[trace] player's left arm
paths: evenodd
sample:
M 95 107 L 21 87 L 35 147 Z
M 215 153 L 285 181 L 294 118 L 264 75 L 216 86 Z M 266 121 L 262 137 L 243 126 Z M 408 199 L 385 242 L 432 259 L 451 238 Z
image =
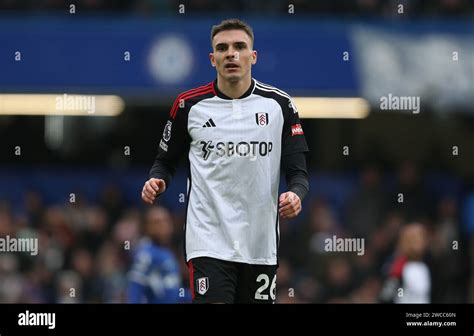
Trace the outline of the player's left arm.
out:
M 287 219 L 296 217 L 302 211 L 302 202 L 309 190 L 309 185 L 308 176 L 306 168 L 306 160 L 304 151 L 287 155 L 282 158 L 282 169 L 285 175 L 289 191 L 281 194 L 279 200 L 279 212 L 282 218 Z
M 302 202 L 309 190 L 309 183 L 306 162 L 306 153 L 309 151 L 296 107 L 292 101 L 288 99 L 287 105 L 283 106 L 284 122 L 282 137 L 282 152 L 281 167 L 286 179 L 288 191 L 281 194 L 279 198 L 279 213 L 282 218 L 287 219 L 296 217 L 302 211 Z

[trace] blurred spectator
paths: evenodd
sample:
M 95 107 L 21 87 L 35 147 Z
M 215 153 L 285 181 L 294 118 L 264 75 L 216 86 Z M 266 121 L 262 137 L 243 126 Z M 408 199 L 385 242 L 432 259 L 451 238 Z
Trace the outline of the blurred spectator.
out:
M 412 223 L 403 227 L 400 232 L 396 254 L 390 264 L 390 270 L 380 295 L 381 302 L 406 303 L 431 303 L 431 284 L 432 280 L 429 268 L 425 262 L 426 253 L 428 245 L 428 239 L 425 227 L 419 223 Z
M 172 241 L 173 229 L 172 219 L 168 211 L 162 207 L 152 207 L 147 212 L 145 218 L 144 236 L 135 250 L 131 270 L 129 274 L 128 295 L 128 303 L 176 303 L 180 302 L 180 293 L 182 298 L 185 294 L 180 288 L 181 285 L 179 268 L 177 260 L 169 248 Z

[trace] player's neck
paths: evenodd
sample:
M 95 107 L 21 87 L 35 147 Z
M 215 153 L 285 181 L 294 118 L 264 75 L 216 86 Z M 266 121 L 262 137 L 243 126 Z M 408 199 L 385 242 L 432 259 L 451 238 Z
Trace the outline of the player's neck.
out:
M 251 80 L 251 76 L 248 76 L 237 82 L 231 82 L 227 81 L 218 75 L 217 85 L 218 89 L 224 94 L 232 99 L 236 99 L 242 96 L 249 88 L 252 82 Z

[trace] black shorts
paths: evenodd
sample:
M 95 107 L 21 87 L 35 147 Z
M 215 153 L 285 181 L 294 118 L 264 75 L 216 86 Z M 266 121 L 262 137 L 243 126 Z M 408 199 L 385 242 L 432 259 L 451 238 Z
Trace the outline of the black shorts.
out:
M 193 303 L 265 303 L 269 304 L 274 303 L 276 291 L 276 265 L 255 265 L 225 261 L 207 257 L 199 257 L 193 259 L 188 262 L 188 266 L 190 275 L 190 285 L 193 299 Z

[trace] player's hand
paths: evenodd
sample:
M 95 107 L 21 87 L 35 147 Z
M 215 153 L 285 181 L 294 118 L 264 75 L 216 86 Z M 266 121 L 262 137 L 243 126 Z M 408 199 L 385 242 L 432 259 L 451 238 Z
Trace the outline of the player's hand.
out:
M 302 208 L 300 199 L 297 194 L 290 191 L 281 194 L 279 200 L 279 212 L 280 216 L 284 219 L 290 219 L 296 217 L 300 213 Z
M 142 200 L 149 204 L 153 204 L 153 203 L 158 195 L 162 193 L 166 190 L 166 184 L 164 180 L 155 178 L 151 178 L 147 181 L 146 181 L 142 190 Z

